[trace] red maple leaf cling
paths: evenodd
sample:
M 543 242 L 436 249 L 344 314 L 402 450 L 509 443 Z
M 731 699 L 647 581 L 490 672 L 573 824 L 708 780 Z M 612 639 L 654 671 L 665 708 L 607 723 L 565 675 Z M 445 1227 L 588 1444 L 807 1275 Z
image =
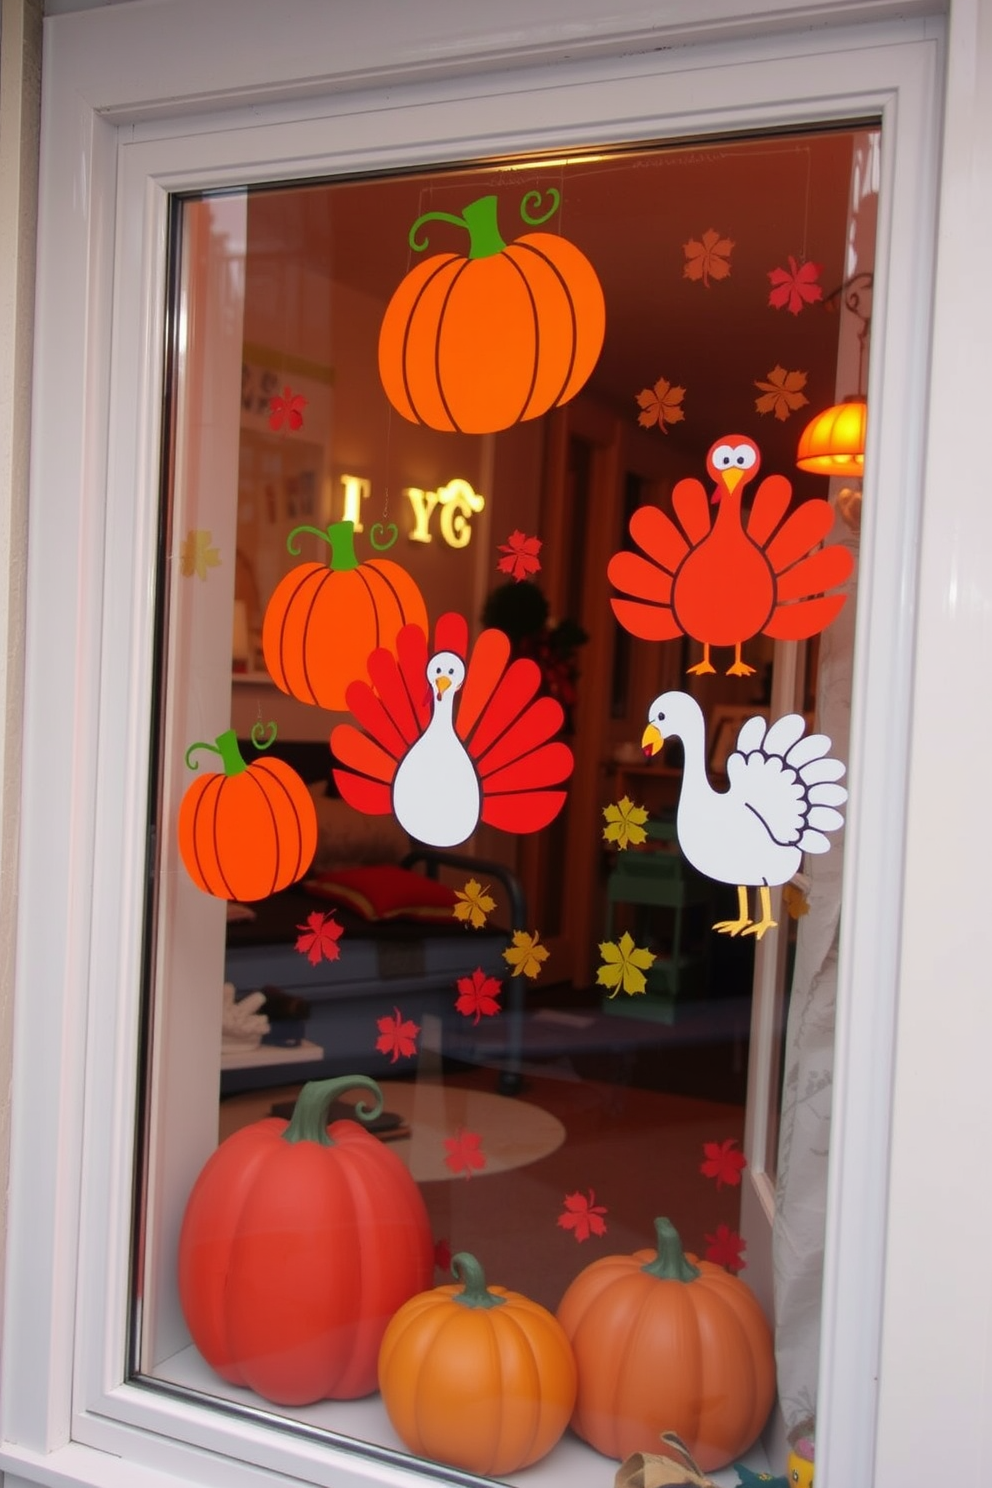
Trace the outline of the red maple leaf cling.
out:
M 464 1173 L 465 1178 L 470 1178 L 473 1172 L 484 1169 L 488 1160 L 481 1149 L 481 1136 L 477 1133 L 459 1129 L 455 1137 L 445 1138 L 444 1143 L 447 1154 L 444 1159 L 445 1164 L 453 1174 Z
M 302 394 L 294 394 L 290 386 L 285 386 L 281 396 L 276 395 L 271 398 L 270 405 L 269 428 L 277 432 L 285 424 L 288 431 L 295 432 L 303 426 L 303 411 L 308 401 Z
M 396 1063 L 398 1058 L 411 1056 L 416 1053 L 416 1039 L 421 1027 L 411 1020 L 404 1020 L 399 1009 L 394 1007 L 394 1017 L 385 1016 L 376 1020 L 380 1036 L 376 1041 L 375 1048 L 382 1053 L 391 1054 L 391 1062 Z
M 609 1212 L 604 1205 L 596 1205 L 594 1191 L 590 1189 L 587 1196 L 579 1192 L 566 1195 L 564 1199 L 565 1210 L 557 1219 L 557 1224 L 564 1229 L 572 1231 L 576 1240 L 581 1243 L 593 1235 L 600 1236 L 606 1233 L 607 1226 L 603 1217 Z
M 742 1257 L 747 1245 L 739 1233 L 730 1229 L 725 1223 L 720 1223 L 717 1227 L 714 1235 L 706 1234 L 705 1239 L 709 1243 L 703 1257 L 707 1260 L 724 1266 L 729 1270 L 736 1273 L 743 1270 L 747 1263 Z
M 737 1139 L 726 1139 L 722 1143 L 708 1142 L 703 1144 L 704 1158 L 700 1170 L 704 1176 L 715 1179 L 718 1189 L 724 1185 L 737 1186 L 741 1181 L 741 1172 L 747 1164 L 744 1154 L 737 1150 Z
M 319 965 L 323 960 L 334 961 L 340 957 L 340 948 L 337 943 L 343 932 L 343 926 L 328 912 L 314 911 L 307 916 L 306 923 L 296 927 L 300 933 L 295 944 L 295 949 L 306 956 L 312 965 Z
M 502 982 L 484 973 L 480 967 L 470 976 L 459 978 L 456 984 L 459 994 L 455 1005 L 457 1010 L 468 1017 L 474 1015 L 473 1024 L 478 1024 L 482 1015 L 491 1016 L 501 1013 L 501 1007 L 497 1000 L 502 990 Z
M 510 575 L 519 582 L 540 571 L 542 566 L 538 557 L 542 544 L 541 538 L 526 536 L 522 531 L 514 530 L 506 543 L 498 546 L 498 551 L 506 555 L 498 561 L 497 567 L 498 571 Z
M 809 261 L 800 265 L 793 256 L 788 255 L 789 270 L 780 267 L 768 272 L 768 277 L 773 287 L 769 295 L 769 305 L 775 308 L 787 308 L 794 315 L 798 315 L 805 305 L 822 299 L 822 287 L 816 282 L 823 266 Z

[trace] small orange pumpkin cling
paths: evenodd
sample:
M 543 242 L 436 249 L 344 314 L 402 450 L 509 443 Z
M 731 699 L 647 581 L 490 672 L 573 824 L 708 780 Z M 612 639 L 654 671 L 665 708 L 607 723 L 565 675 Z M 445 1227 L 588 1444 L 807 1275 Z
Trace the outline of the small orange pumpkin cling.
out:
M 774 1398 L 775 1372 L 772 1333 L 756 1298 L 744 1282 L 716 1264 L 684 1255 L 677 1232 L 667 1218 L 656 1219 L 657 1249 L 601 1258 L 580 1272 L 565 1292 L 556 1314 L 572 1344 L 578 1369 L 578 1394 L 571 1429 L 603 1454 L 622 1461 L 636 1452 L 652 1452 L 662 1431 L 677 1433 L 705 1472 L 716 1471 L 744 1453 L 762 1431 Z
M 295 543 L 299 533 L 310 533 L 329 545 L 331 563 L 308 562 L 297 565 L 278 584 L 263 615 L 262 645 L 265 664 L 272 679 L 282 691 L 307 704 L 333 711 L 346 710 L 345 691 L 351 681 L 365 676 L 368 656 L 379 647 L 393 648 L 398 631 L 411 622 L 428 629 L 426 603 L 413 577 L 392 559 L 376 558 L 360 562 L 355 553 L 353 522 L 341 521 L 320 529 L 302 524 L 290 533 L 286 548 L 295 555 L 300 552 Z M 389 542 L 379 545 L 375 536 L 379 523 L 371 530 L 371 543 L 382 553 L 395 541 L 396 527 Z
M 379 1386 L 389 1419 L 405 1445 L 418 1455 L 480 1474 L 500 1476 L 536 1462 L 551 1450 L 565 1431 L 576 1395 L 576 1369 L 569 1342 L 552 1314 L 523 1295 L 497 1286 L 487 1288 L 480 1262 L 465 1252 L 453 1256 L 450 1267 L 459 1284 L 443 1285 L 412 1298 L 399 1309 L 386 1329 L 379 1355 Z
M 178 812 L 178 843 L 183 863 L 198 889 L 225 900 L 253 901 L 268 897 L 303 877 L 316 853 L 318 831 L 315 806 L 306 784 L 293 768 L 277 758 L 256 760 L 246 765 L 233 730 L 226 730 L 212 745 L 203 741 L 190 744 L 185 757 L 188 768 L 197 769 L 190 756 L 202 748 L 219 755 L 224 770 L 211 772 L 192 783 L 184 795 Z M 276 735 L 275 725 L 271 725 L 266 742 L 260 742 L 267 731 L 257 723 L 250 736 L 257 749 L 269 748 Z
M 585 255 L 571 241 L 552 233 L 528 233 L 505 244 L 497 224 L 497 197 L 493 194 L 469 204 L 460 217 L 444 212 L 425 212 L 410 229 L 409 243 L 418 252 L 428 245 L 417 237 L 422 224 L 436 220 L 460 226 L 470 234 L 468 254 L 439 253 L 414 266 L 399 285 L 387 307 L 380 330 L 378 355 L 380 376 L 389 402 L 407 419 L 444 432 L 492 433 L 541 415 L 573 398 L 587 381 L 599 357 L 605 333 L 605 303 L 599 279 Z M 521 218 L 530 225 L 540 225 L 557 210 L 561 195 L 552 187 L 553 206 L 541 217 L 528 216 L 528 203 L 542 200 L 539 191 L 528 192 L 521 206 Z
M 401 1304 L 429 1284 L 433 1269 L 433 1242 L 425 1203 L 405 1164 L 384 1144 L 350 1118 L 326 1124 L 330 1103 L 347 1088 L 361 1087 L 373 1093 L 374 1105 L 355 1104 L 359 1120 L 372 1121 L 382 1110 L 382 1090 L 367 1076 L 350 1076 L 304 1084 L 290 1121 L 269 1117 L 239 1129 L 215 1150 L 197 1177 L 185 1209 L 178 1247 L 178 1284 L 181 1309 L 197 1349 L 220 1377 L 282 1405 L 304 1405 L 320 1399 L 354 1399 L 374 1392 L 379 1346 L 390 1318 Z

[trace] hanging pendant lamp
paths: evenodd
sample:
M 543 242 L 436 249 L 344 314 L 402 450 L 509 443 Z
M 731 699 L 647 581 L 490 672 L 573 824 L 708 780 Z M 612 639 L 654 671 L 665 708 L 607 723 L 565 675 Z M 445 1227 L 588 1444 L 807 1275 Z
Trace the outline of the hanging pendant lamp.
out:
M 824 475 L 861 480 L 863 473 L 867 405 L 864 398 L 856 397 L 827 408 L 811 420 L 802 433 L 797 452 L 797 466 L 803 470 Z

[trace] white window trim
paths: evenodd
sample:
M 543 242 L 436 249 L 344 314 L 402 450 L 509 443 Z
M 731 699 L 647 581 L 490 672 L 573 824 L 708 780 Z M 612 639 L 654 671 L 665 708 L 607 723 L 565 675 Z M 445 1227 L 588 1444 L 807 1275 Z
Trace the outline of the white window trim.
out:
M 927 672 L 913 671 L 917 557 L 928 405 L 927 368 L 942 25 L 929 19 L 835 30 L 828 23 L 885 19 L 906 5 L 769 3 L 759 22 L 730 0 L 680 1 L 658 23 L 651 5 L 558 4 L 536 39 L 530 5 L 514 0 L 490 34 L 449 0 L 379 12 L 370 0 L 319 14 L 301 0 L 270 7 L 252 0 L 165 0 L 157 6 L 117 6 L 48 22 L 44 107 L 13 1143 L 1 1467 L 32 1482 L 117 1482 L 151 1482 L 156 1469 L 198 1482 L 249 1482 L 257 1473 L 234 1458 L 323 1481 L 402 1480 L 412 1475 L 314 1447 L 119 1383 L 123 1345 L 142 884 L 163 311 L 164 213 L 168 190 L 308 174 L 327 160 L 402 164 L 404 152 L 377 139 L 374 109 L 404 107 L 406 160 L 422 162 L 451 155 L 584 141 L 595 95 L 600 141 L 651 132 L 624 101 L 624 77 L 657 75 L 666 135 L 882 114 L 885 153 L 868 468 L 885 470 L 885 491 L 868 478 L 865 509 L 878 515 L 866 532 L 855 697 L 864 745 L 853 754 L 821 1403 L 830 1482 L 896 1484 L 892 1426 L 873 1478 L 879 1347 L 899 1370 L 898 1327 L 882 1334 L 882 1285 L 904 1297 L 915 1251 L 905 1246 L 883 1279 L 895 1009 L 900 944 L 933 958 L 906 918 L 900 869 L 905 801 L 920 801 L 922 747 L 911 704 L 925 721 L 926 689 L 962 679 L 933 653 L 963 634 L 944 599 L 949 575 L 979 572 L 930 515 L 924 561 Z M 977 9 L 965 0 L 955 6 L 952 142 L 964 145 L 976 89 Z M 947 397 L 930 419 L 930 460 L 941 482 L 974 480 Z M 955 328 L 966 337 L 971 310 L 942 269 L 937 306 L 946 308 L 940 365 L 951 371 Z M 965 184 L 947 173 L 943 221 L 975 242 Z M 908 906 L 923 907 L 923 845 L 907 858 Z M 459 97 L 475 94 L 472 141 L 453 120 Z M 334 66 L 300 82 L 298 57 L 333 56 Z M 554 117 L 533 112 L 533 88 L 555 89 Z M 720 69 L 719 98 L 700 86 L 702 67 Z M 884 759 L 877 743 L 886 726 L 898 742 Z M 918 832 L 941 823 L 909 811 Z M 784 27 L 823 26 L 800 41 Z M 909 1184 L 905 1146 L 895 1176 Z

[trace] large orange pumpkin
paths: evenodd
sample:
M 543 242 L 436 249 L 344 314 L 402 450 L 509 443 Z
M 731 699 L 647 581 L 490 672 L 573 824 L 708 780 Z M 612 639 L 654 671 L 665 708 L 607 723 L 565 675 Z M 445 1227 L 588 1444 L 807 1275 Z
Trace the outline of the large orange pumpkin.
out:
M 405 418 L 438 430 L 478 434 L 498 431 L 566 403 L 583 387 L 598 360 L 605 333 L 605 302 L 598 277 L 585 255 L 565 237 L 543 232 L 525 234 L 506 245 L 497 226 L 497 196 L 487 196 L 468 205 L 460 218 L 444 212 L 426 212 L 411 228 L 410 244 L 417 252 L 427 245 L 416 236 L 423 223 L 440 219 L 469 231 L 468 254 L 439 253 L 416 265 L 403 279 L 387 307 L 380 331 L 378 355 L 380 376 L 389 401 Z M 541 198 L 534 191 L 525 198 L 521 214 L 527 222 L 546 221 L 525 216 L 527 201 Z M 557 209 L 559 194 L 554 190 L 552 212 Z
M 198 889 L 228 900 L 252 901 L 268 897 L 298 880 L 309 868 L 316 851 L 318 832 L 315 805 L 303 780 L 293 768 L 277 758 L 258 759 L 247 765 L 241 753 L 233 729 L 218 736 L 214 744 L 196 742 L 186 752 L 186 764 L 192 768 L 191 755 L 204 748 L 220 756 L 224 770 L 211 772 L 189 785 L 178 812 L 178 842 L 183 863 Z M 251 735 L 258 748 L 267 747 L 259 742 L 257 724 Z M 267 742 L 274 740 L 274 726 Z
M 582 1271 L 567 1289 L 556 1314 L 572 1344 L 578 1368 L 578 1395 L 571 1429 L 605 1455 L 622 1461 L 635 1452 L 651 1452 L 663 1431 L 676 1432 L 705 1471 L 717 1470 L 745 1452 L 761 1432 L 775 1396 L 775 1370 L 771 1330 L 757 1301 L 745 1283 L 716 1264 L 684 1255 L 675 1228 L 661 1217 L 656 1223 L 657 1249 L 601 1258 Z
M 409 1300 L 394 1316 L 383 1337 L 379 1360 L 379 1387 L 391 1424 L 408 1448 L 419 1455 L 480 1474 L 503 1475 L 536 1462 L 550 1451 L 565 1430 L 576 1395 L 576 1370 L 569 1343 L 552 1314 L 523 1295 L 497 1286 L 487 1288 L 479 1261 L 465 1252 L 452 1257 L 451 1268 L 459 1284 L 441 1286 Z
M 287 545 L 292 553 L 300 550 L 293 545 L 299 533 L 308 532 L 330 545 L 330 565 L 314 562 L 298 564 L 276 587 L 263 618 L 262 642 L 265 665 L 273 681 L 284 692 L 305 703 L 334 711 L 346 711 L 345 690 L 352 680 L 365 677 L 368 657 L 378 646 L 392 648 L 400 628 L 411 623 L 429 628 L 424 598 L 412 576 L 395 561 L 379 557 L 360 562 L 355 553 L 353 523 L 341 521 L 323 530 L 303 525 L 291 532 Z
M 196 1347 L 218 1375 L 282 1405 L 303 1405 L 323 1398 L 352 1399 L 375 1390 L 377 1354 L 388 1321 L 400 1305 L 431 1282 L 434 1245 L 424 1202 L 406 1167 L 395 1154 L 351 1119 L 327 1124 L 329 1103 L 347 1087 L 362 1086 L 375 1094 L 374 1107 L 356 1106 L 357 1115 L 370 1121 L 382 1110 L 382 1094 L 373 1080 L 358 1075 L 304 1085 L 290 1122 L 271 1117 L 238 1130 L 218 1147 L 199 1174 L 186 1207 L 179 1242 L 179 1295 L 184 1316 Z

